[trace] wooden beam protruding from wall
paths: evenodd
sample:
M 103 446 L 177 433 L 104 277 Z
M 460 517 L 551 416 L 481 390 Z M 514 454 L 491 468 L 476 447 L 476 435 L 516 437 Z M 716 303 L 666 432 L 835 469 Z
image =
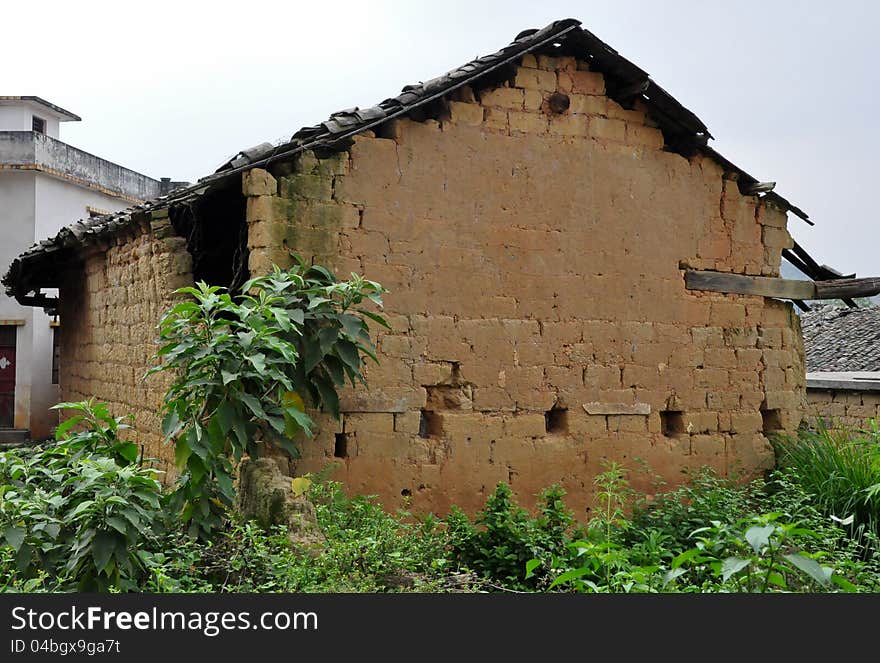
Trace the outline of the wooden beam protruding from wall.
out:
M 739 294 L 798 300 L 819 300 L 869 297 L 880 294 L 880 277 L 845 279 L 835 279 L 819 281 L 805 281 L 772 277 L 762 277 L 709 271 L 689 270 L 685 272 L 685 285 L 688 290 L 701 290 L 731 294 Z

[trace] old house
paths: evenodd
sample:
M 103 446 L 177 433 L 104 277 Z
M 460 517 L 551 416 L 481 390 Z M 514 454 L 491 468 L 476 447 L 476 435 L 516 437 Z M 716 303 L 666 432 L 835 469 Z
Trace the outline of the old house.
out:
M 141 380 L 153 357 L 157 318 L 170 306 L 172 289 L 199 279 L 232 287 L 299 252 L 346 275 L 354 270 L 389 287 L 385 308 L 394 331 L 377 334 L 381 365 L 368 367 L 369 389 L 345 394 L 341 423 L 327 419 L 294 468 L 305 473 L 338 462 L 335 474 L 351 491 L 377 494 L 390 509 L 408 497 L 414 509 L 443 512 L 452 504 L 475 510 L 498 481 L 507 481 L 525 502 L 551 483 L 561 483 L 580 512 L 591 502 L 593 478 L 608 458 L 632 466 L 638 458 L 669 485 L 683 481 L 683 470 L 708 465 L 724 473 L 755 474 L 775 462 L 766 434 L 776 430 L 794 431 L 802 417 L 805 382 L 803 345 L 798 321 L 779 276 L 781 253 L 796 249 L 787 229 L 790 213 L 806 221 L 805 213 L 708 146 L 709 132 L 703 122 L 637 67 L 571 19 L 521 33 L 509 46 L 368 108 L 340 111 L 321 124 L 299 130 L 287 143 L 248 149 L 197 184 L 148 203 L 71 226 L 19 256 L 4 279 L 8 292 L 26 303 L 58 307 L 63 325 L 61 383 L 65 400 L 94 396 L 135 415 L 136 432 L 148 455 L 172 458 L 159 433 L 162 380 Z M 652 476 L 636 475 L 637 487 L 653 491 Z M 58 301 L 43 292 L 59 287 Z
M 59 140 L 61 123 L 81 120 L 76 115 L 37 96 L 0 96 L 0 229 L 3 239 L 0 245 L 0 263 L 6 265 L 35 242 L 57 231 L 77 218 L 96 216 L 123 209 L 166 192 L 164 183 L 78 149 Z M 57 320 L 21 298 L 17 301 L 0 292 L 0 442 L 46 437 L 57 422 L 57 413 L 49 408 L 59 401 Z
M 807 418 L 820 417 L 831 427 L 857 429 L 870 427 L 871 419 L 880 423 L 880 307 L 850 308 L 827 306 L 815 308 L 801 316 L 806 355 Z

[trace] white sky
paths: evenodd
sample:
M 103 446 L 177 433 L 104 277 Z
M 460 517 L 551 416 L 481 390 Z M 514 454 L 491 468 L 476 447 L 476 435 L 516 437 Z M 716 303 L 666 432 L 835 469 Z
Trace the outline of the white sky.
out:
M 821 262 L 864 276 L 880 275 L 880 225 L 874 220 L 875 156 L 880 150 L 878 79 L 880 4 L 868 1 L 802 2 L 775 0 L 630 2 L 542 0 L 500 2 L 496 0 L 277 2 L 267 0 L 108 2 L 93 0 L 31 3 L 4 1 L 0 15 L 5 57 L 0 69 L 0 94 L 38 95 L 83 117 L 83 122 L 62 125 L 62 140 L 151 176 L 196 181 L 240 149 L 288 137 L 302 126 L 317 124 L 338 109 L 374 104 L 398 93 L 404 84 L 426 80 L 509 43 L 519 31 L 571 16 L 644 70 L 707 123 L 716 149 L 760 180 L 777 180 L 777 191 L 808 212 L 817 224 L 813 229 L 791 215 L 791 234 Z

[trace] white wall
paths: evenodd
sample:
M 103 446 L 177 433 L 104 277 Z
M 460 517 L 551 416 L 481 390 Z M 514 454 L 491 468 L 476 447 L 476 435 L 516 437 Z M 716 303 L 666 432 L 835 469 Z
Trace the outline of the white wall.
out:
M 0 131 L 32 131 L 31 112 L 23 106 L 4 105 L 0 105 Z
M 0 229 L 3 239 L 0 243 L 0 272 L 5 274 L 12 260 L 35 242 L 55 235 L 62 227 L 88 217 L 87 206 L 114 212 L 129 206 L 127 202 L 75 184 L 33 171 L 2 171 L 0 175 Z M 41 309 L 21 306 L 0 290 L 0 320 L 25 320 L 25 325 L 17 327 L 16 410 L 15 428 L 30 429 L 34 438 L 47 437 L 58 420 L 58 412 L 48 409 L 60 399 L 59 386 L 51 384 L 52 342 L 51 319 Z
M 0 105 L 0 131 L 32 131 L 33 127 L 32 116 L 40 117 L 46 121 L 46 134 L 54 138 L 59 138 L 60 122 L 54 114 L 50 114 L 47 109 L 39 105 L 26 102 L 6 102 Z
M 38 241 L 54 235 L 63 227 L 79 220 L 89 218 L 87 207 L 110 211 L 116 211 L 131 206 L 127 201 L 59 179 L 40 173 L 36 179 L 35 197 L 36 201 L 35 226 L 35 237 L 33 241 Z
M 35 212 L 35 173 L 7 171 L 0 173 L 0 230 L 4 239 L 0 244 L 0 269 L 4 274 L 13 259 L 32 244 L 34 240 Z M 26 324 L 16 327 L 16 362 L 15 428 L 29 428 L 29 420 L 31 393 L 31 372 L 29 364 L 32 352 L 33 308 L 21 306 L 0 289 L 0 320 L 22 320 Z

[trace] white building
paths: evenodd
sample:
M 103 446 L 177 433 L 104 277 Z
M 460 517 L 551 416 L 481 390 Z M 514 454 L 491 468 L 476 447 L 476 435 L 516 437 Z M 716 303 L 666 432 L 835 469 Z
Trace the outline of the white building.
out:
M 13 259 L 40 239 L 52 236 L 63 227 L 83 218 L 122 209 L 167 192 L 171 184 L 167 179 L 155 180 L 73 147 L 59 140 L 60 122 L 81 120 L 77 116 L 38 97 L 30 96 L 0 96 L 0 269 L 0 275 L 6 272 Z M 35 440 L 48 436 L 58 420 L 57 412 L 49 410 L 59 399 L 55 349 L 56 321 L 39 308 L 21 305 L 0 290 L 0 442 L 30 437 Z

